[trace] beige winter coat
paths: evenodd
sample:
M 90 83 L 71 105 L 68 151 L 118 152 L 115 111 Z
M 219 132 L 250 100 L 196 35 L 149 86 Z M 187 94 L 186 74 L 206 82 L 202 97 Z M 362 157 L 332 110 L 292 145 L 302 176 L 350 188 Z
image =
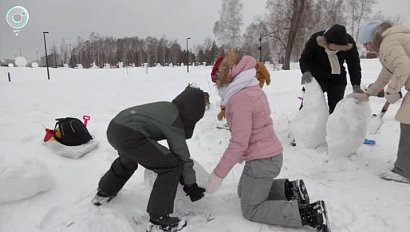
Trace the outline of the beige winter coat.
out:
M 402 89 L 403 85 L 407 91 L 410 91 L 410 30 L 400 26 L 394 26 L 386 29 L 379 30 L 374 34 L 375 39 L 374 43 L 379 54 L 380 61 L 383 67 L 376 81 L 368 88 L 367 93 L 373 96 L 377 95 L 377 93 L 387 85 L 386 93 L 397 93 Z M 405 124 L 410 124 L 410 94 L 408 92 L 403 99 L 402 104 L 396 115 L 396 120 Z

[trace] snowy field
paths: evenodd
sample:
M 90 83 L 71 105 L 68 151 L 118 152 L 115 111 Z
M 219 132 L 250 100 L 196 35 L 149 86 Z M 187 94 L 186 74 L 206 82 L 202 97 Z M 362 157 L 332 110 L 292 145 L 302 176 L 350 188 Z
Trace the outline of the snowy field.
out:
M 156 101 L 170 101 L 185 88 L 188 83 L 193 83 L 210 93 L 211 106 L 195 129 L 193 138 L 187 142 L 193 158 L 209 172 L 215 167 L 228 143 L 230 136 L 229 131 L 216 129 L 220 122 L 215 118 L 219 110 L 219 98 L 210 78 L 211 67 L 190 67 L 190 72 L 186 73 L 186 67 L 158 67 L 146 69 L 141 68 L 115 69 L 50 69 L 51 80 L 47 80 L 46 68 L 0 68 L 0 232 L 35 232 L 39 231 L 54 232 L 117 232 L 144 232 L 149 218 L 145 210 L 151 187 L 144 183 L 144 168 L 140 167 L 118 195 L 107 206 L 95 207 L 90 202 L 96 191 L 98 181 L 118 155 L 106 140 L 106 129 L 110 120 L 120 111 L 129 106 Z M 297 68 L 289 71 L 274 71 L 270 68 L 272 84 L 264 89 L 269 98 L 275 130 L 284 146 L 284 165 L 280 176 L 292 179 L 304 178 L 312 202 L 321 199 L 326 200 L 332 232 L 396 232 L 410 231 L 410 185 L 382 180 L 378 175 L 392 167 L 396 157 L 399 133 L 399 123 L 394 120 L 394 116 L 401 102 L 392 105 L 384 117 L 384 123 L 378 134 L 366 136 L 377 141 L 375 146 L 361 144 L 356 155 L 336 157 L 328 155 L 326 146 L 310 149 L 290 146 L 292 121 L 297 113 L 301 97 L 300 72 Z M 174 214 L 187 218 L 188 225 L 184 231 L 201 232 L 228 232 L 273 231 L 278 232 L 315 231 L 309 228 L 292 229 L 255 223 L 245 220 L 241 215 L 236 189 L 243 166 L 239 163 L 226 178 L 218 192 L 194 203 L 180 193 L 177 197 Z M 56 155 L 42 141 L 45 127 L 53 128 L 55 118 L 70 116 L 80 118 L 84 115 L 90 115 L 92 119 L 88 123 L 89 130 L 100 144 L 97 149 L 79 159 L 70 159 Z M 362 88 L 373 82 L 381 68 L 377 60 L 362 60 L 363 75 Z M 385 101 L 381 98 L 371 98 L 370 104 L 372 113 L 379 113 Z M 352 92 L 349 83 L 345 94 Z M 11 82 L 6 78 L 9 70 L 11 74 Z

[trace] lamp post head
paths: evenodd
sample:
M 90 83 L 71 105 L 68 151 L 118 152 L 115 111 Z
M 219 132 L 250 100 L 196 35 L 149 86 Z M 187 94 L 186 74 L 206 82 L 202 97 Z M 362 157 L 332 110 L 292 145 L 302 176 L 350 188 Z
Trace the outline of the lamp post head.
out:
M 49 34 L 49 32 L 43 32 L 43 34 Z

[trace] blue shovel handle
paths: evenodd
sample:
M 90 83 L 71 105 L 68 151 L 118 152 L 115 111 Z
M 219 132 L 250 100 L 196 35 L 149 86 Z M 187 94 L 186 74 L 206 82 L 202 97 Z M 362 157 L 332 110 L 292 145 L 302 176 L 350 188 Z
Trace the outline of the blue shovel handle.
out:
M 365 139 L 363 143 L 369 145 L 375 145 L 376 143 L 376 141 L 374 140 L 369 139 Z

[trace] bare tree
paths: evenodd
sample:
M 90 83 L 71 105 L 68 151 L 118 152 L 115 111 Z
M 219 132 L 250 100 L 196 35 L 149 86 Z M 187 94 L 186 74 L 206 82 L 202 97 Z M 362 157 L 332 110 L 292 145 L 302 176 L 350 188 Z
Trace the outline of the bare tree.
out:
M 261 31 L 260 26 L 256 23 L 252 23 L 246 28 L 246 32 L 243 36 L 243 40 L 242 51 L 254 57 L 258 57 L 259 55 L 258 45 L 258 41 L 262 32 Z
M 301 20 L 305 5 L 306 0 L 293 0 L 292 7 L 292 13 L 290 27 L 287 38 L 287 43 L 285 53 L 283 68 L 285 70 L 289 70 L 290 68 L 290 60 L 293 47 L 300 25 Z
M 347 16 L 348 26 L 350 27 L 351 35 L 355 38 L 353 39 L 357 40 L 360 27 L 363 21 L 369 19 L 372 12 L 373 7 L 377 2 L 377 0 L 348 0 L 344 3 L 346 4 L 347 12 Z
M 240 46 L 241 40 L 241 27 L 243 23 L 242 20 L 243 15 L 242 14 L 243 4 L 238 0 L 223 0 L 222 3 L 222 7 L 220 11 L 220 15 L 219 20 L 215 22 L 213 30 L 217 40 L 221 46 L 228 48 L 236 48 Z
M 167 55 L 169 55 L 167 51 L 168 41 L 165 35 L 163 35 L 159 41 L 159 45 L 158 52 L 160 63 L 164 66 L 168 63 L 167 60 Z
M 323 12 L 324 16 L 326 16 L 324 19 L 328 26 L 330 26 L 336 24 L 345 24 L 345 6 L 344 4 L 345 0 L 321 0 L 319 4 L 324 4 L 325 8 L 324 7 L 325 12 Z
M 69 56 L 69 48 L 67 44 L 66 43 L 65 39 L 63 38 L 60 45 L 60 53 L 62 60 L 63 64 L 66 64 L 68 62 Z
M 253 56 L 254 57 L 260 57 L 261 61 L 272 60 L 273 58 L 271 53 L 270 44 L 266 32 L 265 26 L 263 20 L 259 20 L 256 22 L 252 23 L 248 26 L 244 35 L 243 36 L 243 42 L 242 49 L 245 53 Z
M 268 0 L 267 3 L 268 14 L 264 21 L 264 29 L 265 33 L 271 41 L 272 47 L 276 52 L 274 53 L 279 53 L 279 56 L 283 56 L 282 51 L 285 51 L 286 47 L 286 36 L 290 26 L 289 24 L 290 20 L 289 14 L 288 14 L 290 6 L 290 0 L 280 1 Z
M 203 42 L 199 45 L 196 46 L 197 54 L 197 61 L 201 63 L 205 63 L 207 65 L 212 65 L 218 56 L 220 56 L 224 54 L 224 50 L 216 45 L 216 42 L 209 37 L 206 37 Z
M 183 55 L 181 47 L 177 41 L 175 40 L 170 43 L 170 56 L 171 62 L 175 65 L 181 62 Z
M 302 25 L 301 22 L 305 8 L 307 0 L 286 0 L 280 1 L 268 0 L 267 5 L 269 12 L 269 16 L 266 22 L 268 35 L 275 41 L 279 43 L 282 47 L 284 51 L 283 69 L 288 70 L 290 69 L 290 63 L 293 46 L 299 31 Z

